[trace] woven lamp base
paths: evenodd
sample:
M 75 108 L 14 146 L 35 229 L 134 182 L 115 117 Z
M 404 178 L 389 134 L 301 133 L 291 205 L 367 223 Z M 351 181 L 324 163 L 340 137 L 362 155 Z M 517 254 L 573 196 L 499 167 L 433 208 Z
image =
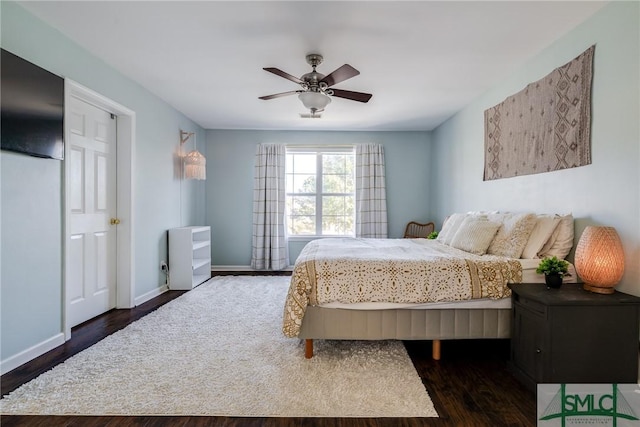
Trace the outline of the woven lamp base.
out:
M 624 273 L 624 253 L 620 239 L 614 227 L 600 226 L 587 226 L 583 232 L 576 248 L 575 257 L 575 267 L 578 274 L 584 282 L 583 288 L 588 291 L 603 294 L 613 294 L 615 285 L 619 283 Z
M 584 289 L 591 292 L 602 294 L 613 294 L 615 291 L 614 287 L 601 286 L 590 284 L 584 283 L 583 285 L 583 289 Z

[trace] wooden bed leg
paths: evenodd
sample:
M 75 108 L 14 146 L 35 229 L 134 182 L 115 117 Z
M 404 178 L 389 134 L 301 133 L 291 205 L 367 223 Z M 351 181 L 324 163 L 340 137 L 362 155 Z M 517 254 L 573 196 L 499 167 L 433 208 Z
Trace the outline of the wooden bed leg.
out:
M 432 345 L 432 358 L 435 360 L 440 360 L 441 356 L 441 341 L 439 340 L 433 340 Z
M 313 339 L 305 339 L 305 358 L 308 359 L 312 358 L 313 356 Z

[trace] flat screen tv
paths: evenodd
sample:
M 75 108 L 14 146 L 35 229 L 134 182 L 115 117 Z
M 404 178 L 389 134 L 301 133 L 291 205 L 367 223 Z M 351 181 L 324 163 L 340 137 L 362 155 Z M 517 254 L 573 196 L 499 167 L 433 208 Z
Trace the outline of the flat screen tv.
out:
M 64 107 L 64 79 L 29 62 L 1 48 L 0 67 L 0 89 L 1 119 L 0 128 L 1 140 L 0 149 L 27 154 L 31 156 L 63 160 L 64 155 L 63 123 Z

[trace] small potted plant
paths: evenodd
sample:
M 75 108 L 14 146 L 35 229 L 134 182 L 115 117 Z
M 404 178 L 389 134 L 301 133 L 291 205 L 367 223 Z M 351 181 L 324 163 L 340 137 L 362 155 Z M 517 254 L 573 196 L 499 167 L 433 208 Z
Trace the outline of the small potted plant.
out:
M 427 239 L 436 239 L 438 235 L 438 231 L 434 231 L 430 233 L 427 237 Z
M 555 256 L 545 258 L 540 262 L 536 270 L 536 273 L 545 275 L 545 282 L 549 288 L 559 288 L 562 284 L 563 277 L 567 275 L 569 263 L 567 261 L 559 259 Z

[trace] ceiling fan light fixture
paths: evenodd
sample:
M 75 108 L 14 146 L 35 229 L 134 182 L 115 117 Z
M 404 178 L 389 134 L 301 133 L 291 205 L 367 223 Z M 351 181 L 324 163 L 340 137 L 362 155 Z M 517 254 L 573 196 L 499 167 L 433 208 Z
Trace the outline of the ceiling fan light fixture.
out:
M 299 98 L 305 107 L 306 108 L 312 111 L 319 111 L 324 109 L 331 101 L 330 97 L 320 92 L 304 92 L 299 94 Z
M 300 115 L 303 117 L 319 118 L 320 114 L 331 101 L 331 97 L 335 97 L 365 103 L 373 96 L 371 94 L 338 89 L 333 87 L 335 85 L 360 74 L 360 72 L 347 63 L 343 65 L 326 76 L 316 71 L 316 66 L 322 63 L 323 59 L 322 55 L 316 54 L 310 54 L 306 56 L 307 63 L 311 65 L 313 69 L 311 72 L 305 74 L 298 78 L 277 68 L 271 67 L 262 68 L 266 71 L 291 81 L 299 85 L 302 90 L 295 90 L 264 96 L 260 96 L 259 99 L 268 100 L 290 95 L 297 94 L 304 107 L 309 110 L 310 114 L 305 113 Z

